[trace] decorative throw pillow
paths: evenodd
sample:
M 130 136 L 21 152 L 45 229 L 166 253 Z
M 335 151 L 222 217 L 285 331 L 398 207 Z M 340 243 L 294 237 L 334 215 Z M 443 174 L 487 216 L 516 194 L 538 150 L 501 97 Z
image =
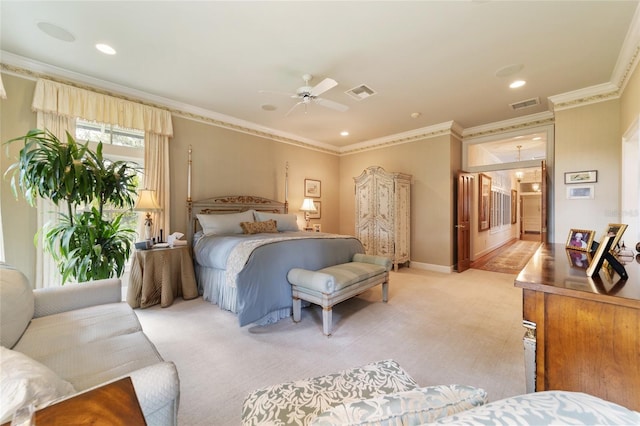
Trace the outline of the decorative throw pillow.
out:
M 266 220 L 268 221 L 256 222 L 241 222 L 240 225 L 243 230 L 244 234 L 270 233 L 278 233 L 277 224 L 275 220 Z
M 73 395 L 77 392 L 70 383 L 62 379 L 46 366 L 19 352 L 8 349 L 0 346 L 0 394 L 2 399 L 0 403 L 0 423 L 11 421 L 11 417 L 16 410 L 29 403 L 33 403 L 36 409 L 43 408 L 62 398 Z
M 241 213 L 219 214 L 198 214 L 197 217 L 205 235 L 222 234 L 242 234 L 243 231 L 240 225 L 241 222 L 254 222 L 253 210 L 249 210 Z
M 344 403 L 334 407 L 318 415 L 310 424 L 317 426 L 321 425 L 366 426 L 388 426 L 401 424 L 414 425 L 432 422 L 441 418 L 485 404 L 487 400 L 487 394 L 483 389 L 461 385 L 440 385 L 421 388 L 408 391 L 389 394 L 374 398 Z
M 277 227 L 279 232 L 292 231 L 300 231 L 297 222 L 297 216 L 294 214 L 280 214 L 274 213 L 260 212 L 256 211 L 255 214 L 256 221 L 266 221 L 272 219 L 277 222 Z

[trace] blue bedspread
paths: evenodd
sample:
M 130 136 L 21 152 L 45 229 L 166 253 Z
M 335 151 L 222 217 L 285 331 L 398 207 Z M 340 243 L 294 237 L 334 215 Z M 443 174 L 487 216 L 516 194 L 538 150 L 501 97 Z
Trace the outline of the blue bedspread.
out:
M 237 315 L 241 326 L 259 322 L 273 312 L 292 308 L 291 287 L 286 277 L 289 270 L 296 267 L 314 270 L 350 261 L 355 253 L 365 253 L 360 241 L 354 237 L 334 235 L 329 236 L 303 232 L 290 234 L 294 239 L 267 243 L 259 246 L 253 250 L 244 266 L 236 278 Z M 274 234 L 239 235 L 204 237 L 194 246 L 194 258 L 200 267 L 222 270 L 226 268 L 226 259 L 237 243 L 249 239 L 272 239 Z M 281 236 L 290 233 L 280 233 Z

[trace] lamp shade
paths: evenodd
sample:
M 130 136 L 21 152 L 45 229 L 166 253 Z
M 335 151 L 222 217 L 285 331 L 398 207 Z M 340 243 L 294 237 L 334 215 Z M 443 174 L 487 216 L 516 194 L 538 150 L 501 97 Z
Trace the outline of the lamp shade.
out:
M 147 189 L 140 190 L 137 202 L 133 210 L 140 211 L 150 211 L 161 210 L 161 209 L 156 200 L 155 191 Z
M 312 199 L 308 198 L 305 198 L 300 209 L 300 211 L 309 212 L 316 212 L 317 210 Z

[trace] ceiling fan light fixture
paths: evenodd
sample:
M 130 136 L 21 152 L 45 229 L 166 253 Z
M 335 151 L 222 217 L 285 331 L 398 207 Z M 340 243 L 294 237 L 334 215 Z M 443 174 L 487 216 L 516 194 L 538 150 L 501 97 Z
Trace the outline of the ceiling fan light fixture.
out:
M 115 49 L 109 45 L 103 43 L 99 43 L 95 45 L 96 49 L 103 53 L 107 55 L 114 55 L 117 53 Z

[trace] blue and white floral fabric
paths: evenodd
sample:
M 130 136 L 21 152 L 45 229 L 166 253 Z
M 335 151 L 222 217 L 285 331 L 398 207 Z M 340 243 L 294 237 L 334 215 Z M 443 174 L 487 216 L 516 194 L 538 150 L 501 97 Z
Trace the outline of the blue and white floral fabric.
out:
M 487 393 L 482 389 L 460 385 L 439 385 L 385 395 L 380 397 L 343 404 L 319 414 L 310 424 L 316 426 L 333 426 L 337 425 L 346 426 L 400 426 L 417 425 L 434 421 L 440 418 L 482 405 L 487 402 Z
M 640 413 L 590 395 L 582 393 L 562 391 L 546 391 L 516 396 L 497 401 L 438 420 L 435 424 L 450 424 L 466 426 L 487 425 L 632 425 L 640 425 Z
M 392 359 L 378 362 L 328 375 L 314 378 L 284 383 L 259 389 L 249 394 L 243 404 L 242 425 L 306 425 L 319 414 L 340 404 L 369 399 L 383 395 L 417 389 L 417 383 Z

